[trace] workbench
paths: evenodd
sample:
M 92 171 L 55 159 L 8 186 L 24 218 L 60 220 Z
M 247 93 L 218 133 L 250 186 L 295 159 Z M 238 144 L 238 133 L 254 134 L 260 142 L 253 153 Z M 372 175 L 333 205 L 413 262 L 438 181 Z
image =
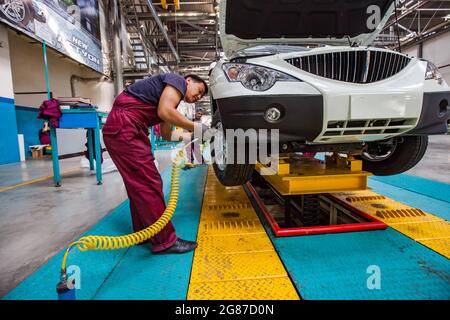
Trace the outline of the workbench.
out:
M 102 185 L 101 153 L 100 136 L 100 129 L 108 114 L 104 112 L 99 112 L 93 108 L 81 108 L 79 109 L 62 109 L 62 115 L 59 120 L 59 127 L 55 128 L 51 125 L 50 134 L 52 149 L 52 159 L 54 179 L 54 183 L 56 187 L 61 186 L 61 179 L 59 163 L 58 146 L 56 133 L 56 129 L 88 129 L 88 146 L 89 154 L 90 170 L 94 170 L 94 151 L 93 140 L 95 143 L 95 161 L 97 184 Z

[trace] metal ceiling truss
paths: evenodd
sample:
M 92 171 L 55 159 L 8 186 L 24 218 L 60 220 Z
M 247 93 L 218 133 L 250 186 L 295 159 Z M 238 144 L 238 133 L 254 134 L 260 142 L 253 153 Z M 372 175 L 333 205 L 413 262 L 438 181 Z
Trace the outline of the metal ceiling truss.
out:
M 394 13 L 392 15 L 381 33 L 375 41 L 374 45 L 394 49 L 398 49 L 398 43 L 397 30 L 399 35 L 401 48 L 406 49 L 445 32 L 450 31 L 450 1 L 432 1 L 410 0 L 397 0 L 397 20 Z
M 208 66 L 219 58 L 221 47 L 218 32 L 218 0 L 161 0 L 157 1 L 147 0 L 120 0 L 134 54 L 135 68 L 131 70 L 127 70 L 124 76 L 135 79 L 137 75 L 142 76 L 146 72 L 151 73 L 156 72 L 155 66 L 164 67 L 183 73 L 190 73 L 194 69 L 196 74 L 207 76 Z

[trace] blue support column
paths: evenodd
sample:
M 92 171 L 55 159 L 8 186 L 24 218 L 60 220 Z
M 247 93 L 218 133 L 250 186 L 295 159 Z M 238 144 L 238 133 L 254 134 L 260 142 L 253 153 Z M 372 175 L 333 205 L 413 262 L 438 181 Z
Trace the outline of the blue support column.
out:
M 53 165 L 54 181 L 55 187 L 61 186 L 61 180 L 59 164 L 58 157 L 58 148 L 56 134 L 56 129 L 50 125 L 50 135 L 52 150 L 52 161 Z M 53 98 L 50 90 L 49 75 L 47 56 L 46 41 L 42 41 L 44 61 L 45 77 L 47 93 L 47 98 L 49 99 Z
M 53 170 L 54 178 L 53 176 L 55 187 L 57 187 L 61 186 L 61 180 L 59 164 L 58 157 L 58 147 L 56 135 L 56 128 L 55 128 L 51 126 L 50 129 L 50 135 L 52 150 L 52 156 Z
M 100 133 L 100 125 L 98 117 L 97 116 L 97 120 L 98 124 L 97 127 L 92 130 L 94 130 L 95 142 L 95 146 L 96 170 L 97 184 L 100 185 L 102 184 L 102 179 L 101 154 Z
M 0 97 L 0 131 L 2 135 L 0 139 L 0 165 L 5 164 L 19 162 L 20 160 L 20 154 L 18 141 L 17 136 L 18 132 L 14 99 L 4 97 Z
M 154 132 L 154 128 L 152 125 L 150 133 L 150 139 L 151 143 L 152 153 L 156 150 L 156 138 Z
M 94 151 L 93 144 L 93 130 L 95 129 L 87 129 L 88 137 L 88 150 L 89 156 L 90 170 L 94 170 L 94 154 L 93 149 Z
M 51 99 L 52 97 L 51 90 L 50 92 L 49 74 L 47 56 L 47 54 L 46 43 L 44 39 L 42 46 L 43 45 L 44 66 L 45 70 L 45 76 L 47 95 L 48 99 Z

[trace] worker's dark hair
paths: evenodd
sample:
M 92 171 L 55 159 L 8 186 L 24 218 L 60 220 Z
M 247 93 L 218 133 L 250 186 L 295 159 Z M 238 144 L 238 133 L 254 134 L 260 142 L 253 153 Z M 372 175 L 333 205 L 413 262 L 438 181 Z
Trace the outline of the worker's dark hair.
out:
M 206 82 L 200 77 L 194 74 L 189 74 L 184 77 L 185 79 L 190 78 L 195 82 L 198 83 L 203 83 L 205 88 L 205 92 L 204 94 L 205 96 L 208 92 L 208 87 Z

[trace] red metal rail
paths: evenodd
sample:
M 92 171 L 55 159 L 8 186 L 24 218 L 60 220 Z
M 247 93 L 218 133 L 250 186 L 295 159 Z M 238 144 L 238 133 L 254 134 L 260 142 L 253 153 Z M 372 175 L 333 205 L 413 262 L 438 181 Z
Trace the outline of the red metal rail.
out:
M 351 207 L 352 211 L 358 215 L 370 221 L 369 222 L 334 225 L 318 226 L 298 227 L 284 228 L 280 227 L 276 221 L 267 209 L 250 182 L 247 182 L 246 186 L 252 195 L 262 213 L 263 213 L 275 236 L 280 237 L 306 235 L 352 232 L 374 230 L 384 230 L 389 226 L 384 223 L 361 211 Z M 348 208 L 351 208 L 340 200 L 333 197 L 333 200 Z

